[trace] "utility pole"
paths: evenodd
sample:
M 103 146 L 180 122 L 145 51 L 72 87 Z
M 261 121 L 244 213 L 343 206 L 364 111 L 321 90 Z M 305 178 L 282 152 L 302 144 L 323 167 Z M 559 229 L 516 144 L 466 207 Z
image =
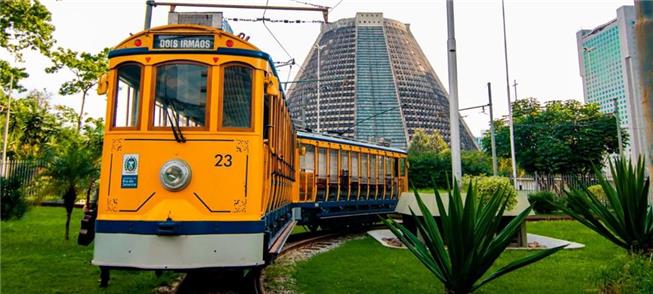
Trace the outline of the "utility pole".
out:
M 461 180 L 462 174 L 461 167 L 460 144 L 460 135 L 458 95 L 457 80 L 456 42 L 455 40 L 454 11 L 453 0 L 447 0 L 446 4 L 447 10 L 447 18 L 448 38 L 447 42 L 448 52 L 448 64 L 449 86 L 450 126 L 450 139 L 452 162 L 452 183 Z
M 517 178 L 516 157 L 515 153 L 514 130 L 512 112 L 512 107 L 510 95 L 509 70 L 508 62 L 507 45 L 506 29 L 504 0 L 502 0 L 502 14 L 503 26 L 504 48 L 505 69 L 506 75 L 506 83 L 508 104 L 509 116 L 510 143 L 511 147 L 511 159 L 512 163 L 513 183 L 517 190 Z
M 637 0 L 635 2 L 637 17 L 635 28 L 639 62 L 639 70 L 641 86 L 643 115 L 645 135 L 647 143 L 647 152 L 643 152 L 648 156 L 645 160 L 647 167 L 649 177 L 653 177 L 653 96 L 653 49 L 650 44 L 653 44 L 653 1 Z M 653 203 L 653 188 L 649 188 L 649 203 Z
M 489 101 L 488 104 L 481 105 L 463 108 L 460 108 L 459 111 L 460 112 L 468 110 L 482 108 L 485 114 L 485 107 L 489 107 L 490 111 L 490 121 L 491 143 L 492 154 L 493 166 L 493 175 L 497 175 L 498 171 L 495 141 L 495 137 L 493 121 L 493 107 L 491 95 L 491 85 L 488 81 L 487 85 L 488 87 L 488 97 Z
M 3 140 L 2 163 L 1 175 L 4 177 L 7 175 L 6 170 L 7 163 L 6 162 L 6 157 L 8 141 L 8 133 L 10 117 L 11 107 L 11 94 L 13 91 L 13 82 L 14 78 L 13 74 L 10 74 L 9 90 L 6 94 L 7 98 L 7 109 Z
M 495 139 L 495 135 L 493 115 L 492 95 L 491 92 L 491 83 L 489 82 L 487 83 L 488 93 L 488 97 L 489 101 L 488 101 L 490 117 L 490 121 L 491 143 L 492 160 L 493 168 L 493 175 L 497 177 L 498 171 L 498 165 L 496 151 Z
M 319 41 L 318 39 L 318 43 L 314 46 L 317 50 L 317 133 L 320 133 L 321 130 L 320 125 L 320 110 L 321 112 L 320 103 L 320 85 L 321 87 L 320 80 L 320 59 L 321 49 L 325 47 L 326 45 L 319 46 Z
M 513 86 L 514 90 L 514 94 L 515 100 L 516 101 L 518 100 L 517 89 L 518 82 L 517 84 L 516 80 L 514 80 Z
M 616 119 L 616 123 L 617 129 L 618 138 L 619 156 L 623 156 L 624 155 L 623 150 L 622 138 L 619 113 L 618 102 L 618 100 L 615 96 L 613 99 L 614 113 L 614 115 Z

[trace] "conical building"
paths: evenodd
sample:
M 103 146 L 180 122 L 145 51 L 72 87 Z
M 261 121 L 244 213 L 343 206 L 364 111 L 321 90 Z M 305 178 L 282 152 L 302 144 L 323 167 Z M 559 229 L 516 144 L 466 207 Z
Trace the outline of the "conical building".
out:
M 392 147 L 406 148 L 415 129 L 438 130 L 448 143 L 450 131 L 448 94 L 411 33 L 409 25 L 393 20 L 383 18 L 383 13 L 357 13 L 355 18 L 342 19 L 330 24 L 323 24 L 321 32 L 297 76 L 296 81 L 288 89 L 288 102 L 290 110 L 297 124 L 313 130 L 318 130 L 318 74 L 320 78 L 319 105 L 320 132 L 338 133 L 361 140 L 388 143 Z M 461 121 L 461 145 L 463 149 L 478 149 L 466 125 Z M 318 73 L 318 58 L 321 65 Z

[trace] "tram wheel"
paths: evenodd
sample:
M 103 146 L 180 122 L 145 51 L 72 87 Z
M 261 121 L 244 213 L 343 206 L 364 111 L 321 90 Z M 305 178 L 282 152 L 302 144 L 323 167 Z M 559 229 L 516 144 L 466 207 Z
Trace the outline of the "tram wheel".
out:
M 319 229 L 319 225 L 317 224 L 311 224 L 307 225 L 308 230 L 311 232 L 315 232 Z

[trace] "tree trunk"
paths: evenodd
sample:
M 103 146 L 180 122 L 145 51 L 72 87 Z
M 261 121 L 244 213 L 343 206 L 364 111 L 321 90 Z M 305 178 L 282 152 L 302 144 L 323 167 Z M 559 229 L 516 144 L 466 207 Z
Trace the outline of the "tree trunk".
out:
M 79 133 L 81 129 L 82 119 L 84 112 L 85 100 L 87 93 L 88 89 L 86 89 L 83 91 L 82 102 L 79 115 L 78 120 L 77 132 Z
M 74 206 L 75 201 L 77 197 L 74 184 L 71 184 L 64 196 L 64 205 L 66 210 L 67 216 L 65 234 L 65 240 L 69 240 L 69 228 L 71 216 Z
M 71 217 L 71 212 L 67 212 L 66 226 L 65 231 L 65 240 L 69 240 L 69 228 Z
M 454 291 L 456 290 L 450 289 L 445 287 L 444 290 L 444 294 L 469 294 L 472 292 L 470 291 L 465 291 L 459 292 L 461 293 Z

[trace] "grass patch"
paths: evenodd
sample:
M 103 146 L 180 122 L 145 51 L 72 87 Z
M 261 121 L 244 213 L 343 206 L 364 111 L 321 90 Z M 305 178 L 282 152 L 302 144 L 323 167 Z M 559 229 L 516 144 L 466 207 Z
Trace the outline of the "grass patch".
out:
M 336 249 L 314 257 L 297 265 L 293 276 L 297 283 L 297 289 L 302 293 L 410 293 L 439 292 L 443 290 L 441 283 L 407 250 L 390 249 L 382 246 L 370 237 L 364 239 L 351 241 Z M 567 221 L 563 222 L 542 222 L 528 223 L 528 232 L 584 243 L 586 248 L 579 250 L 564 250 L 534 264 L 511 273 L 488 284 L 481 288 L 477 293 L 570 293 L 597 292 L 596 288 L 592 281 L 592 277 L 600 268 L 609 265 L 611 261 L 626 255 L 625 251 L 619 248 L 577 222 Z M 528 252 L 511 250 L 503 253 L 494 267 L 506 264 L 520 257 L 526 256 Z
M 71 221 L 71 240 L 64 241 L 65 215 L 65 208 L 55 207 L 32 207 L 22 220 L 16 221 L 2 221 L 0 226 L 1 234 L 1 250 L 0 254 L 1 270 L 0 293 L 39 293 L 43 292 L 52 293 L 151 293 L 153 288 L 167 284 L 177 274 L 167 273 L 157 279 L 152 272 L 130 271 L 112 271 L 110 285 L 105 289 L 98 288 L 99 268 L 90 264 L 93 251 L 93 246 L 79 246 L 76 242 L 76 238 L 82 213 L 80 209 L 75 209 Z

